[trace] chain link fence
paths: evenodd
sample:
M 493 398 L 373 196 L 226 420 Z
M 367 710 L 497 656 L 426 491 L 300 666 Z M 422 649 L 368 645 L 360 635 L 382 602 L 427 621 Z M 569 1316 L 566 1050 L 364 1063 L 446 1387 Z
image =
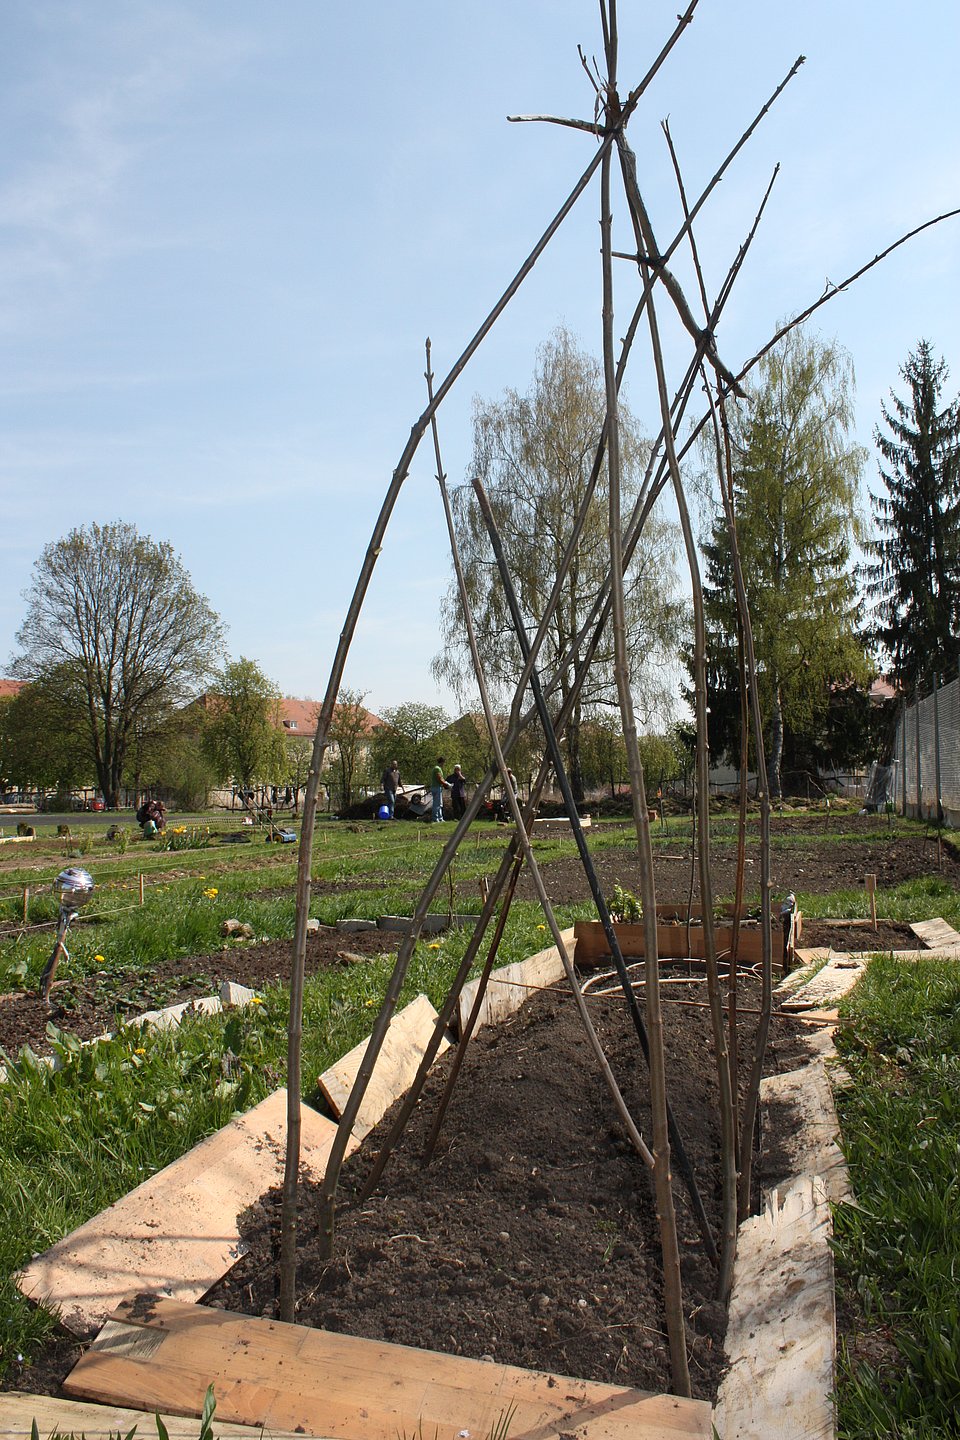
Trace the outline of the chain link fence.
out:
M 893 758 L 893 796 L 897 809 L 907 815 L 960 827 L 960 677 L 946 684 L 935 685 L 930 694 L 911 705 L 904 705 L 898 720 Z

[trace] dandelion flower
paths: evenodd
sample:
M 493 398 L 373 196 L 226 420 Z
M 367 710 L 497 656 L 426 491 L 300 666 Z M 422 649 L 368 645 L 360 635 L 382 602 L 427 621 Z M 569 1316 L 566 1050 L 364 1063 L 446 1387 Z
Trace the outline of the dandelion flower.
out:
M 251 998 L 250 1004 L 258 1006 L 264 1004 L 260 997 L 255 996 Z
M 545 924 L 540 924 L 536 927 L 538 931 L 545 931 L 547 927 Z
M 135 1048 L 134 1053 L 141 1056 L 146 1054 L 146 1048 L 142 1046 Z
M 441 947 L 439 942 L 433 942 L 428 945 L 428 949 L 435 950 L 439 950 Z
M 94 962 L 100 964 L 105 963 L 104 956 L 98 953 L 94 957 Z
M 207 898 L 214 899 L 219 893 L 217 887 L 209 887 L 204 889 L 202 893 Z

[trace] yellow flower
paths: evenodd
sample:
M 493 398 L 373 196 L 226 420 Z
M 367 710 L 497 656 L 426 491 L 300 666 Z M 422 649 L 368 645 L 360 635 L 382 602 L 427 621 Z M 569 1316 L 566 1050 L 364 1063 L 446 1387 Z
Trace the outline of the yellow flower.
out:
M 105 963 L 103 955 L 98 953 L 94 957 L 95 962 L 99 964 Z
M 428 948 L 432 950 L 439 950 L 441 947 L 439 942 L 433 942 L 428 945 Z
M 134 1052 L 137 1055 L 146 1055 L 146 1048 L 142 1046 L 136 1048 Z
M 263 1002 L 261 998 L 254 996 L 250 1002 L 253 1005 L 262 1005 Z
M 537 930 L 540 931 L 545 931 L 547 927 L 543 924 L 541 924 L 537 926 Z
M 365 1003 L 366 1007 L 371 1007 L 374 1003 L 374 999 L 368 999 Z
M 217 887 L 210 887 L 203 890 L 203 895 L 207 898 L 214 899 L 219 893 Z

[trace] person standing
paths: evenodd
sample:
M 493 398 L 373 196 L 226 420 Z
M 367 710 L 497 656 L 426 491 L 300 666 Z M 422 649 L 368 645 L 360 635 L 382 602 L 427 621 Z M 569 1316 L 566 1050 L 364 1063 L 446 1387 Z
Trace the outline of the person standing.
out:
M 466 793 L 467 779 L 463 776 L 460 764 L 455 764 L 450 783 L 454 816 L 458 820 L 464 815 L 466 808 Z
M 397 790 L 400 782 L 400 774 L 397 760 L 392 760 L 383 773 L 381 782 L 386 804 L 389 811 L 389 819 L 395 819 L 395 807 Z
M 432 807 L 432 823 L 443 823 L 443 790 L 453 788 L 444 776 L 443 769 L 445 762 L 441 755 L 433 769 L 431 779 Z

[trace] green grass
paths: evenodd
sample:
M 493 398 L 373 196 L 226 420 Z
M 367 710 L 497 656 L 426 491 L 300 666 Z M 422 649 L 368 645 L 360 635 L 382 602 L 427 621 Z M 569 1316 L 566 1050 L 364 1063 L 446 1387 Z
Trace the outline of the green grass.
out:
M 285 1081 L 288 995 L 282 986 L 264 991 L 260 1004 L 230 1015 L 189 1017 L 176 1032 L 148 1032 L 129 1026 L 115 1039 L 84 1047 L 68 1034 L 54 1035 L 59 1068 L 53 1072 L 26 1052 L 8 1063 L 8 1081 L 0 1089 L 0 1374 L 15 1374 L 52 1326 L 50 1316 L 24 1302 L 11 1277 L 18 1267 L 216 1129 Z M 220 944 L 219 925 L 227 913 L 251 920 L 257 933 L 292 933 L 294 900 L 258 900 L 243 893 L 244 879 L 229 871 L 167 882 L 148 892 L 148 905 L 71 936 L 71 973 L 97 970 L 101 983 L 129 1008 L 164 1003 L 149 979 L 152 962 L 169 954 L 195 955 Z M 318 1100 L 317 1076 L 369 1034 L 394 964 L 388 954 L 308 980 L 305 991 L 302 1084 L 305 1098 Z M 417 944 L 399 1003 L 423 992 L 439 1007 L 469 938 L 460 930 Z M 502 964 L 521 958 L 550 943 L 536 905 L 516 903 L 498 955 Z M 5 976 L 32 983 L 49 949 L 50 931 L 4 946 Z M 356 914 L 358 899 L 374 911 L 385 893 L 398 902 L 411 903 L 413 880 L 392 892 L 351 892 L 348 911 Z
M 960 894 L 950 882 L 934 874 L 903 882 L 895 887 L 878 889 L 876 893 L 877 912 L 882 918 L 904 922 L 941 917 L 960 930 Z M 868 895 L 863 888 L 847 890 L 840 889 L 823 896 L 797 890 L 797 902 L 803 914 L 812 918 L 867 918 L 870 912 Z
M 841 1207 L 836 1216 L 836 1256 L 839 1281 L 863 1316 L 859 1327 L 879 1339 L 877 1359 L 858 1359 L 841 1350 L 839 1384 L 839 1432 L 843 1440 L 871 1440 L 875 1437 L 940 1437 L 960 1435 L 960 1047 L 960 967 L 954 962 L 929 960 L 906 966 L 881 958 L 874 961 L 843 1009 L 855 1023 L 841 1034 L 842 1055 L 854 1084 L 837 1095 L 843 1140 L 859 1208 Z

